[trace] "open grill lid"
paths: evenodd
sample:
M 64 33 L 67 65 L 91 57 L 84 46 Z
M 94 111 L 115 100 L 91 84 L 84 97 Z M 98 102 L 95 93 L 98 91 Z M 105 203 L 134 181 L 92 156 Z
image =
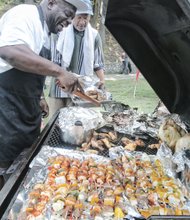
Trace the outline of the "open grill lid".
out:
M 105 24 L 114 37 L 127 53 L 142 73 L 159 97 L 170 111 L 170 112 L 179 114 L 183 120 L 190 124 L 190 0 L 113 0 L 109 0 Z

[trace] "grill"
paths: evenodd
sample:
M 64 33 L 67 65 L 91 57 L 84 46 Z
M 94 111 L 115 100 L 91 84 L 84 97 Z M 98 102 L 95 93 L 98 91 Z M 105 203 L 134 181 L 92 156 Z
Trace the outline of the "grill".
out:
M 39 139 L 35 144 L 34 148 L 35 148 L 30 157 L 26 162 L 26 164 L 23 164 L 23 170 L 21 169 L 17 171 L 16 172 L 10 179 L 10 184 L 7 185 L 6 188 L 2 195 L 1 208 L 0 218 L 3 220 L 7 220 L 9 218 L 7 218 L 10 208 L 17 196 L 20 190 L 21 185 L 22 187 L 23 178 L 27 172 L 28 171 L 28 167 L 32 159 L 38 153 L 41 148 L 42 145 L 48 145 L 52 147 L 57 147 L 71 149 L 77 149 L 75 148 L 79 146 L 75 146 L 69 145 L 65 143 L 64 144 L 60 137 L 60 132 L 59 128 L 57 124 L 57 118 L 56 120 L 52 120 L 48 123 L 47 128 L 42 133 Z M 145 152 L 148 154 L 155 154 L 156 150 L 155 149 L 151 149 L 147 147 L 150 143 L 151 144 L 157 143 L 157 140 L 150 137 L 148 137 L 143 140 L 145 143 L 145 147 L 137 147 L 136 151 L 140 151 Z M 176 219 L 177 220 L 181 220 L 190 219 L 189 216 L 160 216 L 156 217 L 152 216 L 147 220 L 158 220 L 165 219 L 172 220 Z M 131 139 L 135 139 L 135 137 L 130 136 L 130 135 L 118 133 L 118 137 L 117 144 L 119 145 L 122 137 L 127 137 Z M 114 129 L 111 127 L 106 127 L 101 128 L 100 132 L 107 132 L 109 128 L 110 129 Z M 108 150 L 101 152 L 99 154 L 107 157 L 108 155 Z M 134 219 L 138 220 L 140 219 L 136 218 Z M 6 190 L 7 194 L 7 196 L 5 192 Z
M 59 119 L 57 119 L 51 129 L 44 143 L 44 145 L 47 145 L 51 147 L 56 147 L 61 148 L 72 149 L 74 150 L 80 146 L 76 145 L 71 145 L 63 142 L 60 137 L 60 130 L 57 121 Z M 157 149 L 152 149 L 148 147 L 148 145 L 158 143 L 158 140 L 153 138 L 149 136 L 144 139 L 143 140 L 145 144 L 145 147 L 138 146 L 136 147 L 136 151 L 144 152 L 148 154 L 149 155 L 154 155 L 157 153 Z M 136 138 L 132 136 L 127 134 L 119 133 L 118 131 L 117 136 L 118 134 L 118 139 L 113 143 L 117 146 L 122 145 L 121 143 L 121 139 L 124 137 L 126 137 L 133 140 Z M 106 132 L 113 131 L 113 126 L 105 126 L 97 130 L 97 132 L 108 133 Z M 103 151 L 99 151 L 99 155 L 107 157 L 109 157 L 109 151 L 110 150 L 106 149 Z M 96 148 L 91 148 L 94 149 Z

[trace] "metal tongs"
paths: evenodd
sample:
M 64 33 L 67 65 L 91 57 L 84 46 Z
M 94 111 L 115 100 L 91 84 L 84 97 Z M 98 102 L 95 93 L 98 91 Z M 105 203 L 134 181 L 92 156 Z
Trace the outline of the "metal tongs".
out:
M 77 96 L 82 99 L 92 103 L 93 104 L 98 107 L 102 106 L 101 105 L 101 103 L 93 98 L 92 98 L 84 93 L 83 86 L 83 81 L 81 76 L 78 76 L 78 84 L 76 88 L 72 93 L 73 94 Z
M 90 102 L 94 104 L 95 106 L 100 107 L 101 105 L 102 104 L 98 101 L 92 98 L 79 90 L 76 90 L 72 93 L 82 99 Z
M 77 96 L 82 99 L 92 103 L 93 104 L 98 107 L 102 106 L 100 105 L 102 104 L 98 101 L 85 94 L 83 88 L 81 78 L 80 76 L 77 76 L 78 80 L 77 84 L 76 84 L 73 92 L 71 92 L 72 94 Z M 59 85 L 64 91 L 64 87 L 61 87 L 57 81 L 57 85 Z

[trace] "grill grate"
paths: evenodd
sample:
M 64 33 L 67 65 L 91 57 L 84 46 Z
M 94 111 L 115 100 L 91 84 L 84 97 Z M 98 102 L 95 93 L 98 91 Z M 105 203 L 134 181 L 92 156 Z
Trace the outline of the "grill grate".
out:
M 157 149 L 152 149 L 148 147 L 149 145 L 153 144 L 157 144 L 158 142 L 158 140 L 149 136 L 150 137 L 146 137 L 146 139 L 139 138 L 142 139 L 145 145 L 144 147 L 140 146 L 138 146 L 136 147 L 136 151 L 144 152 L 148 154 L 149 155 L 156 155 L 157 151 Z M 119 140 L 117 144 L 119 145 L 123 145 L 121 141 L 122 138 L 125 137 L 126 137 L 132 140 L 135 140 L 135 137 L 127 134 L 119 133 Z
M 156 155 L 157 153 L 157 149 L 152 149 L 148 147 L 143 147 L 137 146 L 136 149 L 136 151 L 144 152 L 149 155 Z
M 44 145 L 47 145 L 51 147 L 65 148 L 68 149 L 76 149 L 78 146 L 64 143 L 61 139 L 60 130 L 56 122 L 55 122 L 52 127 L 44 143 Z M 148 145 L 156 143 L 158 143 L 158 141 L 157 140 L 150 137 L 149 139 L 143 140 L 145 144 L 145 147 L 143 147 L 137 146 L 136 151 L 139 151 L 144 152 L 150 155 L 154 155 L 157 153 L 157 149 L 154 149 L 148 148 Z M 119 140 L 114 144 L 118 145 L 121 145 L 121 138 L 123 137 L 127 137 L 131 139 L 134 139 L 134 137 L 130 136 L 130 135 L 118 133 L 119 137 Z M 109 157 L 109 151 L 110 150 L 106 149 L 103 151 L 99 152 L 99 155 L 107 157 Z M 103 132 L 107 132 L 107 128 L 105 127 L 104 129 L 104 127 L 100 130 Z M 94 149 L 96 150 L 95 147 Z
M 62 145 L 60 137 L 60 132 L 58 127 L 56 123 L 55 122 L 47 137 L 44 143 L 44 145 L 48 145 L 52 147 L 60 147 Z
M 44 143 L 44 145 L 47 145 L 51 147 L 56 147 L 60 148 L 73 149 L 73 150 L 77 148 L 78 147 L 80 146 L 75 145 L 67 144 L 63 142 L 60 136 L 60 130 L 56 122 L 55 122 L 50 131 Z M 104 151 L 100 152 L 99 151 L 99 155 L 107 157 L 109 157 L 109 152 L 106 148 Z

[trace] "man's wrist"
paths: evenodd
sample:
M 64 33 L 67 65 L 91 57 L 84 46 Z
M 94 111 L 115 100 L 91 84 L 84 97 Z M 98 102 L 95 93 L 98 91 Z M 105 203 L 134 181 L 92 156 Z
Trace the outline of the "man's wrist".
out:
M 40 99 L 41 100 L 45 99 L 45 97 L 43 96 L 41 96 Z

